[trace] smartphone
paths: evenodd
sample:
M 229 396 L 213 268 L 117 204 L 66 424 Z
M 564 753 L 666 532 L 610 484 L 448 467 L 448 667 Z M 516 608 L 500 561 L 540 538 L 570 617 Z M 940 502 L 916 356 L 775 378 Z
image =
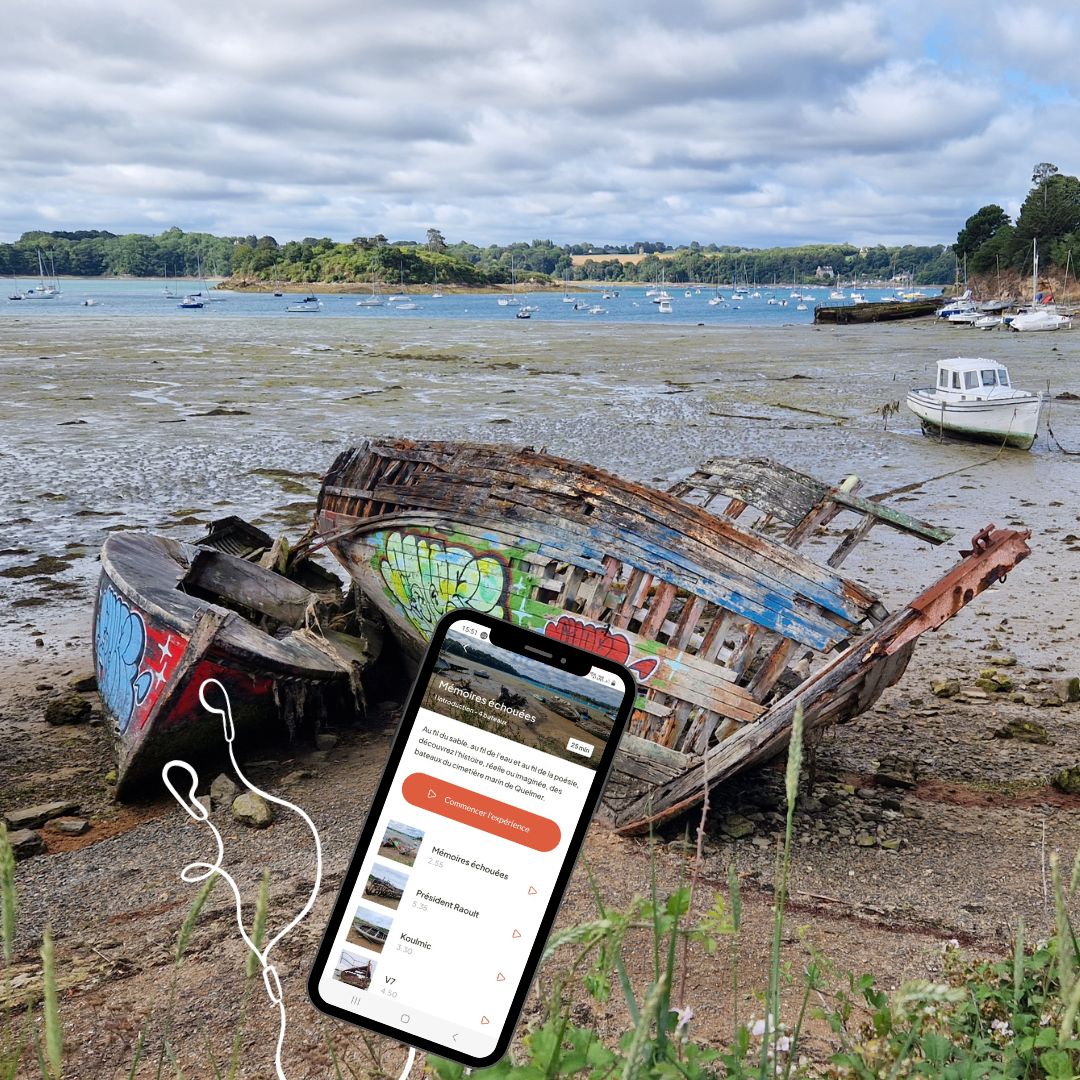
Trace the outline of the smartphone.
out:
M 309 977 L 308 992 L 315 1006 L 328 1014 L 476 1069 L 495 1063 L 505 1054 L 634 701 L 635 681 L 621 664 L 482 613 L 460 610 L 445 616 L 436 628 L 407 703 L 382 776 Z

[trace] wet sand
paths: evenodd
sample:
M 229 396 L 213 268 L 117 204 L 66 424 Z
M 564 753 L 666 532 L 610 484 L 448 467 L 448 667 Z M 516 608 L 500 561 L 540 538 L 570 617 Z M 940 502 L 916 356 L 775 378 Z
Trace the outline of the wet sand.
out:
M 1027 453 L 928 440 L 905 409 L 883 426 L 880 410 L 915 382 L 930 383 L 936 359 L 959 354 L 990 356 L 1008 364 L 1016 386 L 1080 394 L 1079 337 L 978 333 L 925 323 L 771 330 L 414 322 L 366 326 L 277 324 L 263 332 L 249 319 L 197 325 L 171 318 L 125 321 L 84 319 L 0 323 L 0 668 L 0 809 L 76 793 L 93 828 L 78 840 L 48 836 L 49 853 L 19 864 L 21 970 L 32 970 L 39 934 L 50 923 L 69 977 L 63 985 L 73 1076 L 124 1076 L 138 1030 L 157 1032 L 171 970 L 169 948 L 192 894 L 176 873 L 205 847 L 205 838 L 170 805 L 113 808 L 102 778 L 112 765 L 103 727 L 45 728 L 43 701 L 90 664 L 90 614 L 97 548 L 113 528 L 143 528 L 189 538 L 214 516 L 241 512 L 272 531 L 302 531 L 322 472 L 340 449 L 370 434 L 471 438 L 528 444 L 665 486 L 711 455 L 765 455 L 832 480 L 857 471 L 867 494 L 916 485 L 890 503 L 958 533 L 939 550 L 876 529 L 844 567 L 894 606 L 951 565 L 971 534 L 988 523 L 1033 529 L 1032 558 L 920 646 L 904 678 L 870 714 L 830 735 L 818 752 L 820 784 L 800 819 L 793 894 L 812 942 L 836 958 L 861 957 L 888 982 L 932 973 L 942 935 L 998 950 L 1020 914 L 1034 935 L 1047 916 L 1039 870 L 1050 848 L 1070 859 L 1080 839 L 1076 804 L 1046 786 L 1052 771 L 1080 760 L 1078 709 L 940 700 L 928 693 L 931 679 L 954 677 L 969 686 L 993 656 L 1010 655 L 1020 687 L 1080 673 L 1075 602 L 1080 564 L 1080 461 L 1040 441 Z M 358 1039 L 316 1019 L 303 1002 L 302 980 L 386 751 L 386 724 L 346 735 L 335 752 L 264 765 L 252 775 L 271 786 L 300 765 L 310 772 L 289 789 L 314 815 L 326 842 L 329 878 L 315 915 L 278 961 L 293 1012 L 290 1076 L 327 1075 L 321 1031 L 353 1047 Z M 776 774 L 764 768 L 714 798 L 706 877 L 720 885 L 732 860 L 744 876 L 747 897 L 746 986 L 754 985 L 767 947 L 772 847 L 730 838 L 720 826 L 733 813 L 753 821 L 757 840 L 774 836 Z M 241 954 L 224 892 L 212 898 L 181 979 L 187 994 L 173 1021 L 185 1068 L 205 1074 L 204 1029 L 231 1033 L 243 984 Z M 253 896 L 264 866 L 273 874 L 274 909 L 282 918 L 301 901 L 310 867 L 302 825 L 283 819 L 264 835 L 242 829 L 225 817 L 226 842 L 243 887 Z M 619 904 L 648 884 L 648 846 L 592 829 L 587 854 L 609 902 Z M 729 1015 L 716 990 L 724 978 L 714 964 L 698 966 L 690 983 L 701 1032 L 724 1038 Z M 887 804 L 873 777 L 886 752 L 915 760 L 920 780 Z M 1013 713 L 1032 716 L 1051 731 L 1045 747 L 989 738 L 990 729 Z M 1050 419 L 1060 443 L 1080 450 L 1080 402 L 1054 401 Z M 257 1008 L 250 1023 L 251 1076 L 266 1075 L 261 1056 L 271 1019 Z M 589 885 L 579 869 L 562 919 L 590 915 Z M 880 836 L 902 842 L 897 852 L 854 842 L 867 813 Z M 607 1037 L 626 1021 L 615 1005 L 589 1019 Z M 683 856 L 675 843 L 661 854 L 661 871 L 676 880 Z

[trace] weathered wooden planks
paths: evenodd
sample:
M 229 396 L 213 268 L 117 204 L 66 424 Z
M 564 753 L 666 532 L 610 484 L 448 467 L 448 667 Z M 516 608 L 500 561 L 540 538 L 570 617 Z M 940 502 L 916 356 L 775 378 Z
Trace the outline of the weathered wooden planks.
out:
M 640 681 L 630 736 L 605 801 L 614 824 L 630 830 L 654 815 L 671 816 L 699 797 L 701 759 L 709 757 L 709 777 L 725 775 L 784 744 L 790 713 L 772 729 L 766 721 L 779 716 L 776 687 L 800 679 L 812 724 L 829 723 L 863 711 L 905 669 L 911 639 L 896 638 L 892 649 L 854 666 L 851 658 L 893 622 L 873 593 L 832 570 L 875 525 L 886 525 L 923 542 L 942 543 L 948 533 L 858 495 L 856 478 L 832 486 L 764 459 L 736 463 L 715 458 L 667 493 L 624 481 L 599 470 L 533 451 L 480 444 L 376 440 L 338 456 L 320 494 L 318 521 L 324 539 L 411 650 L 423 647 L 422 629 L 437 612 L 406 612 L 418 602 L 407 583 L 388 584 L 390 546 L 423 545 L 424 559 L 445 560 L 452 579 L 479 560 L 506 566 L 505 614 L 527 626 L 603 638 L 604 651 L 617 645 Z M 856 522 L 824 567 L 797 552 L 797 546 L 843 511 L 858 515 Z M 916 635 L 938 617 L 929 610 L 909 616 L 905 632 Z M 708 503 L 724 497 L 727 517 L 685 500 Z

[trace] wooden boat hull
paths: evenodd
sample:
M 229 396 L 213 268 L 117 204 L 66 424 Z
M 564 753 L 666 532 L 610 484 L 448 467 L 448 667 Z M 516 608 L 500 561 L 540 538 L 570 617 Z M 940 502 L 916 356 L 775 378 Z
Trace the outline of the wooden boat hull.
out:
M 994 399 L 962 401 L 944 401 L 930 388 L 910 391 L 906 399 L 907 406 L 920 420 L 924 433 L 936 437 L 947 436 L 1006 445 L 1019 449 L 1030 449 L 1036 437 L 1042 406 L 1042 398 L 1034 394 L 1015 399 Z
M 930 297 L 917 300 L 857 303 L 831 306 L 827 305 L 817 305 L 814 312 L 814 322 L 843 324 L 901 320 L 935 315 L 941 301 L 941 297 Z
M 861 526 L 840 545 L 836 561 L 876 522 L 882 522 L 938 544 L 950 535 L 880 505 L 769 463 L 739 462 L 733 475 L 714 463 L 671 494 L 655 491 L 586 466 L 527 450 L 464 444 L 386 440 L 367 443 L 338 457 L 324 481 L 316 514 L 320 534 L 409 654 L 419 656 L 442 614 L 460 608 L 484 611 L 626 663 L 639 682 L 639 695 L 600 812 L 618 830 L 633 833 L 688 809 L 709 785 L 784 747 L 796 699 L 807 726 L 841 721 L 864 711 L 904 672 L 915 637 L 896 638 L 915 623 L 921 632 L 935 623 L 906 608 L 894 623 L 873 593 L 793 550 L 801 538 L 844 508 L 866 515 Z M 782 544 L 733 521 L 749 504 L 766 508 L 767 517 L 793 525 Z M 689 502 L 693 488 L 732 499 L 723 517 Z M 957 607 L 981 591 L 979 558 Z M 1027 552 L 1021 541 L 1008 552 L 1016 562 Z M 744 489 L 738 474 L 761 479 Z
M 229 555 L 146 534 L 118 532 L 105 542 L 94 616 L 94 652 L 99 692 L 114 738 L 118 760 L 117 796 L 122 798 L 158 783 L 160 766 L 174 756 L 195 759 L 221 756 L 224 748 L 221 720 L 200 705 L 198 688 L 207 677 L 219 680 L 229 693 L 239 740 L 292 733 L 301 723 L 316 724 L 329 708 L 354 710 L 349 668 L 301 632 L 279 641 L 236 612 L 209 599 L 217 575 L 234 574 L 243 580 L 249 604 L 259 604 L 258 588 L 273 589 L 278 615 L 304 603 L 311 594 L 285 579 Z

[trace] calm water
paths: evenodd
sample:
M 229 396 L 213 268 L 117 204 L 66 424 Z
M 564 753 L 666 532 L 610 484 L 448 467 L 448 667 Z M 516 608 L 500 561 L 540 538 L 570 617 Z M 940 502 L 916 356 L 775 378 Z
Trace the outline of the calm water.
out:
M 618 298 L 599 289 L 568 293 L 571 302 L 564 302 L 563 293 L 516 293 L 521 304 L 501 306 L 495 294 L 448 294 L 436 299 L 429 294 L 412 294 L 407 299 L 417 307 L 403 310 L 397 302 L 378 307 L 359 307 L 356 302 L 371 294 L 318 294 L 322 307 L 315 312 L 290 313 L 287 306 L 303 299 L 303 294 L 241 293 L 205 290 L 202 282 L 170 282 L 170 291 L 179 294 L 199 290 L 205 303 L 202 309 L 178 309 L 180 297 L 165 297 L 163 282 L 153 280 L 61 279 L 62 295 L 51 300 L 8 300 L 15 283 L 8 279 L 0 296 L 0 318 L 50 319 L 59 314 L 88 318 L 130 317 L 180 314 L 193 322 L 231 318 L 306 320 L 345 318 L 362 322 L 377 320 L 516 320 L 516 312 L 525 305 L 535 308 L 529 321 L 679 324 L 770 326 L 812 324 L 814 304 L 836 304 L 842 301 L 829 299 L 829 289 L 801 289 L 797 298 L 791 288 L 759 289 L 742 300 L 731 300 L 731 288 L 720 290 L 724 302 L 712 305 L 713 290 L 670 287 L 672 313 L 661 313 L 643 286 L 618 287 Z M 867 301 L 893 294 L 891 289 L 864 289 Z M 35 282 L 19 281 L 23 291 Z

